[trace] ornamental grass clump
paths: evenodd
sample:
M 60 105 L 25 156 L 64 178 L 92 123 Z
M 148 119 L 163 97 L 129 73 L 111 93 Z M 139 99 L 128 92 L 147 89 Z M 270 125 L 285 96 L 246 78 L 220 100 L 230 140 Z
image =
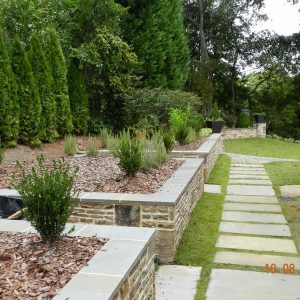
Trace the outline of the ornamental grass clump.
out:
M 4 159 L 4 150 L 1 146 L 1 142 L 0 145 L 0 166 L 3 161 Z
M 68 156 L 74 156 L 77 152 L 77 148 L 76 139 L 71 135 L 66 135 L 64 141 L 64 153 Z
M 120 159 L 118 164 L 123 171 L 125 171 L 126 175 L 130 176 L 134 176 L 141 168 L 142 162 L 142 142 L 138 139 L 134 137 L 131 137 L 129 132 L 124 131 L 119 138 L 119 143 L 113 151 L 114 155 Z
M 64 160 L 54 160 L 50 169 L 46 166 L 43 156 L 37 157 L 37 166 L 32 168 L 28 174 L 23 166 L 19 162 L 18 165 L 20 172 L 20 180 L 14 182 L 15 187 L 18 191 L 24 203 L 25 210 L 24 211 L 25 215 L 40 235 L 43 241 L 53 241 L 59 238 L 65 228 L 66 223 L 70 217 L 73 207 L 73 202 L 76 194 L 72 191 L 77 170 L 72 171 L 69 165 L 64 162 Z
M 94 138 L 89 137 L 88 143 L 86 151 L 87 156 L 98 156 L 99 152 L 98 153 L 98 148 L 96 142 Z
M 107 148 L 108 146 L 108 141 L 112 136 L 112 134 L 111 130 L 105 127 L 101 129 L 99 135 L 99 139 L 100 137 L 101 143 L 103 148 Z
M 162 133 L 162 136 L 164 145 L 167 152 L 168 153 L 170 153 L 172 150 L 175 144 L 175 139 L 173 133 L 170 131 L 166 131 Z

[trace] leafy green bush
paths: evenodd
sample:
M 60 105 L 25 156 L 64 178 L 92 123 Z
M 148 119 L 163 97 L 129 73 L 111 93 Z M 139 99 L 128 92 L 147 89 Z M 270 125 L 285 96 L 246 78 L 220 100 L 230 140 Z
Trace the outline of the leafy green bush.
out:
M 210 128 L 202 128 L 200 131 L 199 135 L 202 137 L 206 137 L 212 134 L 212 129 Z
M 223 119 L 221 115 L 221 111 L 219 110 L 217 102 L 214 102 L 212 109 L 211 117 L 210 120 L 213 121 L 222 121 Z
M 66 135 L 64 141 L 64 153 L 68 156 L 74 156 L 77 152 L 77 148 L 76 139 L 71 135 Z
M 180 91 L 176 91 L 160 88 L 145 88 L 143 89 L 136 89 L 124 96 L 124 120 L 127 125 L 135 125 L 140 119 L 147 118 L 151 124 L 157 127 L 161 124 L 167 124 L 170 112 L 172 108 L 185 109 L 189 104 L 192 112 L 198 113 L 201 111 L 203 102 L 200 97 L 192 93 Z
M 186 111 L 176 108 L 172 109 L 171 110 L 169 120 L 169 122 L 170 128 L 174 135 L 176 140 L 181 145 L 188 144 L 190 140 L 189 141 L 190 133 L 190 128 L 187 124 L 188 120 L 188 110 Z
M 119 140 L 119 144 L 115 147 L 114 151 L 114 155 L 119 158 L 119 165 L 121 169 L 125 171 L 126 175 L 130 176 L 134 176 L 140 169 L 142 164 L 142 142 L 138 139 L 134 137 L 131 137 L 129 132 L 123 132 L 120 136 Z
M 142 154 L 142 162 L 141 169 L 145 171 L 147 171 L 151 169 L 152 168 L 158 168 L 167 158 L 168 157 L 166 149 L 164 145 L 163 138 L 159 133 L 155 133 L 150 139 L 144 141 L 143 149 Z
M 193 128 L 197 132 L 199 132 L 202 128 L 206 127 L 206 122 L 203 116 L 200 114 L 191 113 L 191 114 L 188 119 L 188 126 Z
M 162 133 L 163 141 L 165 148 L 168 154 L 169 153 L 171 152 L 173 148 L 175 143 L 175 139 L 173 133 L 170 131 L 166 131 Z
M 108 139 L 112 136 L 112 134 L 111 130 L 106 127 L 104 127 L 100 129 L 99 136 L 103 148 L 107 148 L 107 143 Z
M 21 177 L 20 181 L 15 183 L 16 188 L 20 194 L 26 208 L 25 213 L 26 216 L 33 226 L 39 233 L 44 241 L 52 241 L 58 238 L 65 228 L 65 225 L 71 214 L 73 207 L 74 194 L 72 190 L 76 174 L 77 171 L 71 171 L 70 166 L 62 160 L 53 161 L 53 166 L 49 171 L 47 168 L 43 157 L 41 155 L 37 160 L 38 164 L 37 167 L 33 167 L 28 175 L 24 167 L 19 163 L 18 165 Z
M 249 115 L 243 112 L 240 112 L 238 116 L 237 123 L 237 127 L 240 128 L 249 128 L 250 126 L 250 119 Z
M 98 156 L 98 154 L 99 154 L 97 145 L 95 139 L 90 137 L 88 141 L 88 143 L 86 151 L 87 156 Z

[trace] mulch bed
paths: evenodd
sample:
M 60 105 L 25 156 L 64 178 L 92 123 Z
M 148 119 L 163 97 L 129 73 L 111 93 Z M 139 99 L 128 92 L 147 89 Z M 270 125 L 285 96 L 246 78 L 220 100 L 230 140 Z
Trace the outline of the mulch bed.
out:
M 119 168 L 117 159 L 113 157 L 84 157 L 69 157 L 65 158 L 65 161 L 70 163 L 71 167 L 79 167 L 75 183 L 75 190 L 83 192 L 100 192 L 137 193 L 148 194 L 156 192 L 163 184 L 180 166 L 183 162 L 173 159 L 169 159 L 157 169 L 154 169 L 148 172 L 138 172 L 135 177 L 129 177 Z M 13 188 L 11 181 L 14 175 L 18 179 L 18 169 L 15 162 L 4 162 L 0 167 L 0 188 Z M 36 162 L 29 161 L 23 161 L 22 163 L 28 171 Z
M 173 150 L 180 151 L 193 151 L 198 149 L 207 139 L 207 137 L 202 137 L 189 144 L 185 145 L 180 145 L 178 144 L 174 146 Z
M 87 265 L 89 261 L 103 246 L 107 240 L 94 237 L 90 238 L 80 237 L 61 237 L 57 242 L 50 244 L 41 242 L 40 238 L 37 234 L 21 233 L 0 232 L 0 299 L 11 300 L 28 300 L 43 300 L 50 299 L 71 280 L 72 276 L 80 271 L 81 268 Z

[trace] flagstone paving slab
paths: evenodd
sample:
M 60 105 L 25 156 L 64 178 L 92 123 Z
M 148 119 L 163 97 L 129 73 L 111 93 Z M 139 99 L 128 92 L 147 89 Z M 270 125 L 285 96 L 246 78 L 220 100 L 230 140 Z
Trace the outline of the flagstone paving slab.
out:
M 231 184 L 238 184 L 255 185 L 272 185 L 272 182 L 270 180 L 266 180 L 250 179 L 230 179 L 228 183 Z
M 297 250 L 294 241 L 285 239 L 272 238 L 256 237 L 237 236 L 225 235 L 220 235 L 217 242 L 216 247 L 220 248 L 237 249 L 245 250 L 260 251 L 275 252 L 288 253 L 297 254 Z
M 288 185 L 284 186 L 280 186 L 280 191 L 282 196 L 285 197 L 296 197 L 300 196 L 300 185 Z
M 163 266 L 160 266 L 158 272 L 156 280 L 156 298 L 154 299 L 161 300 L 182 299 L 187 300 L 194 300 L 195 295 L 197 290 L 197 285 L 200 278 L 201 268 L 199 267 L 193 267 L 173 265 L 167 265 Z
M 255 299 L 262 300 L 297 300 L 300 296 L 300 276 L 277 274 L 271 274 L 259 272 L 234 270 L 222 269 L 212 269 L 211 278 L 206 295 L 206 300 L 251 300 Z
M 247 222 L 268 223 L 275 223 L 286 224 L 287 222 L 284 216 L 280 214 L 273 214 L 257 213 L 247 212 L 227 211 L 223 211 L 222 218 L 222 220 L 226 221 L 243 222 Z
M 248 168 L 236 167 L 232 167 L 231 166 L 230 171 L 254 171 L 252 172 L 256 171 L 260 171 L 258 172 L 265 171 L 265 169 L 263 168 Z
M 281 213 L 281 209 L 280 205 L 266 204 L 259 204 L 231 203 L 225 203 L 224 206 L 224 210 L 237 211 L 248 211 L 267 212 Z
M 261 179 L 263 180 L 268 179 L 270 178 L 266 175 L 256 175 L 240 174 L 233 174 L 229 176 L 229 179 Z
M 266 264 L 270 265 L 272 264 L 276 264 L 276 267 L 281 273 L 284 272 L 284 264 L 290 265 L 295 264 L 295 270 L 298 271 L 300 270 L 300 257 L 284 256 L 268 255 L 249 253 L 243 253 L 224 251 L 219 251 L 215 257 L 214 262 L 219 263 L 227 264 L 242 265 L 262 267 L 264 269 L 261 271 L 265 271 Z
M 288 226 L 286 225 L 264 224 L 250 224 L 246 223 L 230 222 L 221 222 L 219 229 L 220 232 L 233 233 L 242 234 L 246 234 L 264 236 L 288 237 L 291 237 L 291 233 Z
M 229 202 L 233 202 L 252 203 L 256 203 L 273 204 L 277 204 L 279 203 L 277 198 L 273 196 L 263 196 L 239 195 L 226 195 L 225 197 L 225 201 Z
M 228 194 L 243 195 L 263 196 L 275 196 L 275 193 L 272 187 L 270 186 L 259 186 L 255 185 L 251 186 L 247 185 L 228 185 L 227 188 L 227 192 Z
M 245 170 L 230 170 L 230 174 L 241 174 L 256 175 L 267 175 L 266 171 L 261 171 Z
M 208 193 L 212 193 L 221 194 L 222 190 L 221 192 L 222 188 L 221 190 L 221 185 L 207 184 L 205 184 L 204 187 L 204 192 Z
M 233 163 L 232 162 L 231 167 L 240 167 L 255 168 L 262 168 L 265 166 L 262 164 L 245 164 L 237 163 Z

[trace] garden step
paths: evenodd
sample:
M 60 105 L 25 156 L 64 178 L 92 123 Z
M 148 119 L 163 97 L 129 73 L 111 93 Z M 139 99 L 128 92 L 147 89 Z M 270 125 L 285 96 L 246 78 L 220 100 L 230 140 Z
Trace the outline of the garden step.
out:
M 205 184 L 204 187 L 204 192 L 209 193 L 221 194 L 222 192 L 222 190 L 221 185 L 207 184 Z
M 263 172 L 266 170 L 263 168 L 246 168 L 236 167 L 232 167 L 231 166 L 230 171 L 254 171 L 252 172 L 256 171 L 261 172 L 261 171 Z
M 246 222 L 268 223 L 275 223 L 286 224 L 287 222 L 284 216 L 280 214 L 275 214 L 255 213 L 248 212 L 228 211 L 224 211 L 222 215 L 222 220 L 225 221 Z
M 281 213 L 281 209 L 280 205 L 264 204 L 254 204 L 234 203 L 225 203 L 224 206 L 224 210 L 237 211 L 248 211 L 267 212 Z
M 283 256 L 269 255 L 249 253 L 230 252 L 224 251 L 219 251 L 214 258 L 214 262 L 218 263 L 227 264 L 242 265 L 262 267 L 262 271 L 266 271 L 265 267 L 267 263 L 270 267 L 270 264 L 275 264 L 278 271 L 283 272 L 287 272 L 287 266 L 283 266 L 288 264 L 289 268 L 294 268 L 290 265 L 294 265 L 296 271 L 300 271 L 300 257 Z M 289 269 L 290 273 L 293 273 L 293 269 Z
M 262 168 L 265 166 L 262 164 L 247 164 L 237 163 L 233 163 L 232 162 L 231 167 L 240 167 L 255 168 Z
M 276 197 L 272 196 L 263 196 L 239 195 L 226 195 L 225 197 L 225 201 L 230 202 L 234 202 L 234 203 L 238 202 L 245 203 L 254 203 L 273 204 L 279 204 L 278 200 Z
M 240 174 L 232 174 L 234 175 L 230 175 L 229 179 L 268 179 L 270 178 L 266 175 L 256 175 Z
M 211 275 L 206 297 L 207 300 L 251 300 L 255 299 L 262 300 L 294 300 L 299 299 L 300 291 L 300 276 L 277 274 L 271 274 L 259 272 L 222 269 L 213 269 Z
M 284 253 L 288 253 L 297 254 L 297 250 L 294 241 L 286 239 L 273 238 L 257 237 L 238 236 L 224 235 L 220 235 L 217 242 L 216 247 L 221 248 L 246 250 L 255 251 L 275 252 Z
M 252 179 L 254 180 L 248 179 L 230 179 L 228 183 L 231 184 L 238 184 L 255 185 L 272 185 L 272 182 L 269 180 L 264 180 Z
M 235 174 L 241 174 L 256 175 L 267 175 L 266 171 L 262 171 L 246 170 L 230 170 L 230 175 Z
M 219 229 L 220 232 L 233 233 L 242 234 L 246 234 L 264 236 L 288 237 L 291 237 L 291 233 L 288 226 L 286 225 L 264 224 L 250 224 L 246 223 L 230 222 L 221 222 Z
M 244 195 L 263 196 L 275 196 L 275 193 L 272 187 L 270 186 L 259 186 L 255 185 L 251 186 L 247 185 L 228 185 L 227 188 L 227 192 L 228 194 L 239 195 Z
M 193 300 L 195 296 L 197 289 L 197 285 L 200 278 L 201 268 L 199 267 L 193 267 L 173 265 L 167 265 L 163 266 L 160 266 L 157 274 L 156 283 L 156 298 L 154 299 L 161 300 L 180 299 L 189 300 Z

